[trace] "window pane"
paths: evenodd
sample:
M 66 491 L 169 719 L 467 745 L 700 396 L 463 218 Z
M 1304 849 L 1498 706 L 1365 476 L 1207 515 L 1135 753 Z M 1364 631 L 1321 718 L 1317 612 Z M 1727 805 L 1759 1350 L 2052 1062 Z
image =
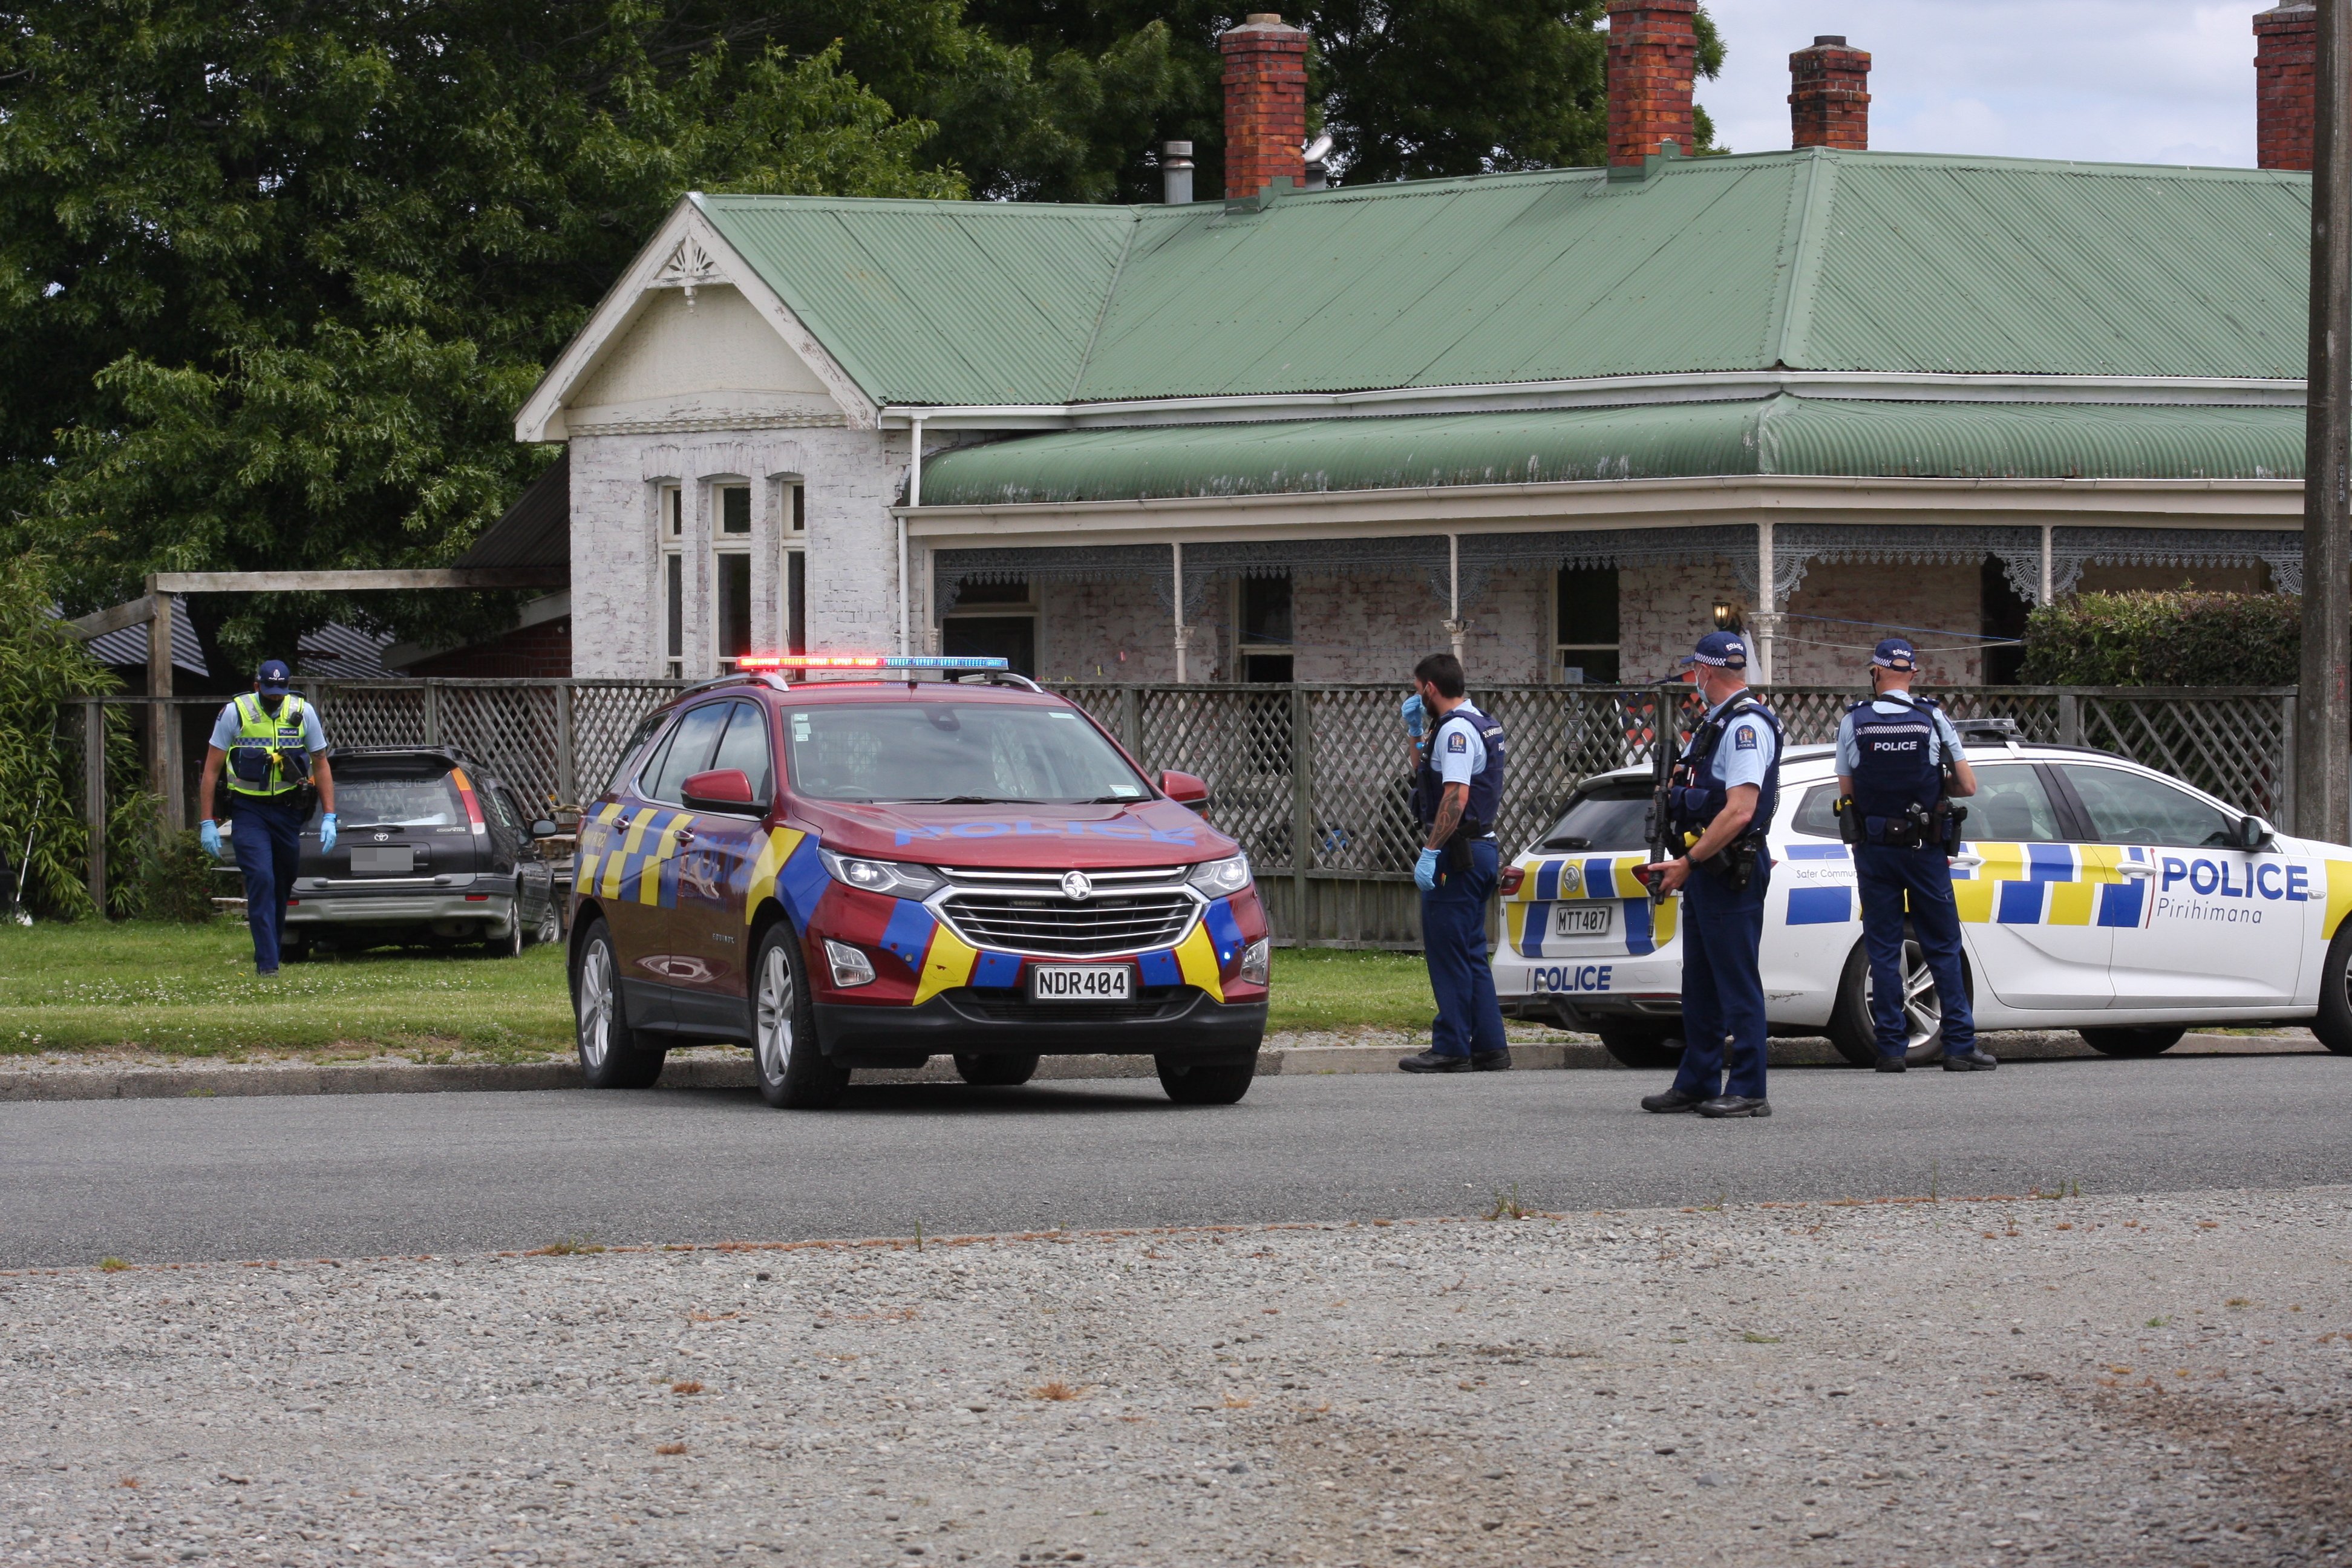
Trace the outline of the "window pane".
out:
M 804 531 L 806 527 L 805 491 L 803 485 L 790 486 L 791 510 L 791 527 L 793 531 Z
M 805 627 L 806 556 L 803 551 L 794 550 L 785 555 L 787 584 L 787 627 L 786 652 L 802 655 L 807 651 Z
M 667 721 L 668 715 L 658 712 L 643 720 L 621 751 L 615 762 L 614 773 L 605 787 L 608 792 L 615 790 L 623 781 L 631 776 L 632 766 L 638 753 L 653 738 Z M 338 795 L 342 794 L 341 782 L 338 780 Z
M 1977 767 L 1978 794 L 1962 802 L 1969 813 L 1962 830 L 1967 840 L 2009 842 L 2057 842 L 2063 839 L 2055 809 L 2039 776 L 2029 764 L 1994 764 Z
M 682 490 L 676 489 L 667 489 L 662 493 L 661 508 L 667 534 L 673 538 L 682 537 Z
M 1561 653 L 1563 679 L 1569 683 L 1616 684 L 1620 679 L 1620 653 L 1614 648 L 1571 648 Z
M 740 702 L 733 705 L 733 713 L 710 765 L 714 770 L 740 769 L 751 782 L 753 801 L 765 805 L 770 796 L 772 767 L 767 722 L 763 710 L 757 704 Z
M 941 623 L 941 652 L 952 656 L 1004 657 L 1012 672 L 1034 677 L 1036 620 L 1031 616 L 953 616 Z
M 1241 640 L 1244 644 L 1266 644 L 1287 645 L 1293 640 L 1292 581 L 1287 574 L 1275 577 L 1244 577 L 1240 585 L 1241 613 L 1240 616 Z
M 725 658 L 737 658 L 751 651 L 751 557 L 747 552 L 722 553 L 716 557 L 719 603 L 719 656 Z
M 800 795 L 843 800 L 933 800 L 961 796 L 1005 804 L 1058 801 L 1140 800 L 1149 791 L 1131 767 L 1084 717 L 1071 710 L 1013 704 L 927 700 L 880 704 L 831 703 L 786 715 L 793 785 Z
M 674 659 L 683 658 L 683 558 L 676 553 L 666 556 L 666 584 L 667 616 L 666 649 L 667 658 Z
M 2063 763 L 2062 772 L 2090 815 L 2093 835 L 2101 843 L 2174 847 L 2226 847 L 2231 842 L 2231 820 L 2223 813 L 2179 789 L 2152 777 L 2117 768 Z
M 1559 643 L 1612 645 L 1620 642 L 1618 572 L 1615 568 L 1562 569 L 1558 575 Z
M 713 703 L 690 710 L 684 718 L 654 777 L 644 789 L 648 798 L 674 804 L 681 799 L 681 785 L 686 778 L 707 769 L 733 703 Z
M 1031 602 L 1029 583 L 1025 579 L 1005 582 L 982 582 L 965 581 L 959 585 L 955 602 L 957 607 L 1003 605 L 1026 605 Z
M 726 487 L 719 490 L 720 531 L 722 534 L 747 535 L 751 532 L 751 492 L 747 487 Z
M 1622 851 L 1647 847 L 1646 826 L 1650 794 L 1648 784 L 1640 781 L 1613 781 L 1580 792 L 1541 842 L 1541 848 L 1577 851 L 1588 849 Z
M 1834 808 L 1839 791 L 1834 784 L 1816 785 L 1807 792 L 1790 821 L 1790 831 L 1808 837 L 1835 839 L 1841 837 L 1840 825 Z

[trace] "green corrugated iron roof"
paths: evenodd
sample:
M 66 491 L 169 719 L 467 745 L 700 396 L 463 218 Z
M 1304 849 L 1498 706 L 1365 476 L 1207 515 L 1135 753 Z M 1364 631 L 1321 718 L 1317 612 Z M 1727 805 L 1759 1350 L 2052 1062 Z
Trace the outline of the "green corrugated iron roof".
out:
M 1354 187 L 1288 195 L 1246 213 L 1222 203 L 1125 207 L 713 195 L 698 198 L 713 222 L 878 403 L 947 405 L 1327 392 L 1786 367 L 1835 371 L 2295 378 L 2305 370 L 2309 179 L 2305 174 L 1811 150 L 1661 163 L 1648 180 L 1611 182 L 1601 170 L 1566 170 Z
M 2300 479 L 2305 419 L 2300 408 L 1885 402 L 1783 395 L 1755 401 L 1055 432 L 958 449 L 926 461 L 922 484 L 926 507 L 1304 493 L 1425 487 L 1695 477 L 1771 475 L 1990 479 Z

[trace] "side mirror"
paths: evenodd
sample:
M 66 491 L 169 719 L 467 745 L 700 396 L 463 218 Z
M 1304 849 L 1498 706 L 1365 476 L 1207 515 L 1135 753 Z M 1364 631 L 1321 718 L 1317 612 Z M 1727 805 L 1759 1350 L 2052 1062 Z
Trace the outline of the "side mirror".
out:
M 530 826 L 530 837 L 535 840 L 550 838 L 557 836 L 562 831 L 553 819 L 542 818 L 533 822 Z
M 1171 799 L 1198 811 L 1205 812 L 1211 803 L 1211 795 L 1207 784 L 1196 775 L 1174 770 L 1165 770 L 1159 776 L 1159 786 L 1163 794 Z
M 2267 846 L 2274 837 L 2274 830 L 2271 825 L 2259 816 L 2249 815 L 2241 817 L 2237 826 L 2237 847 L 2249 851 L 2258 850 Z
M 715 769 L 688 776 L 682 786 L 682 803 L 689 809 L 737 815 L 755 815 L 759 810 L 747 774 L 740 769 Z

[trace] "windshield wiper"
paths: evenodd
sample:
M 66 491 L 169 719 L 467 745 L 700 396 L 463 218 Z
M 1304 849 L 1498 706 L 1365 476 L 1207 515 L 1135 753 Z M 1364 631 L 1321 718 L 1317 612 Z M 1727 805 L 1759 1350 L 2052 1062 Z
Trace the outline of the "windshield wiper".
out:
M 908 797 L 885 801 L 875 801 L 870 804 L 894 804 L 982 805 L 1011 804 L 1028 804 L 1022 801 L 1008 797 L 992 797 L 974 795 L 956 795 L 944 797 Z
M 1543 847 L 1549 849 L 1582 849 L 1591 847 L 1591 840 L 1588 837 L 1573 835 L 1549 838 L 1544 841 Z

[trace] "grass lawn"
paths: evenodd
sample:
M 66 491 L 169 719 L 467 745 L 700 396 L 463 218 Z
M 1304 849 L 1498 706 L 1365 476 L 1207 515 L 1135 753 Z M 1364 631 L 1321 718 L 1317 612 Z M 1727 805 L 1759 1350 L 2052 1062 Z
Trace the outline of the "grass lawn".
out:
M 253 976 L 249 936 L 241 921 L 224 920 L 199 928 L 147 924 L 0 926 L 0 1054 L 131 1048 L 175 1055 L 235 1057 L 249 1052 L 324 1054 L 394 1052 L 430 1060 L 446 1054 L 523 1060 L 572 1049 L 572 1022 L 561 948 L 530 948 L 518 960 L 382 950 L 288 966 L 270 983 Z M 1423 965 L 1418 956 L 1370 952 L 1276 950 L 1271 1027 L 1276 1030 L 1425 1029 L 1433 1008 Z

